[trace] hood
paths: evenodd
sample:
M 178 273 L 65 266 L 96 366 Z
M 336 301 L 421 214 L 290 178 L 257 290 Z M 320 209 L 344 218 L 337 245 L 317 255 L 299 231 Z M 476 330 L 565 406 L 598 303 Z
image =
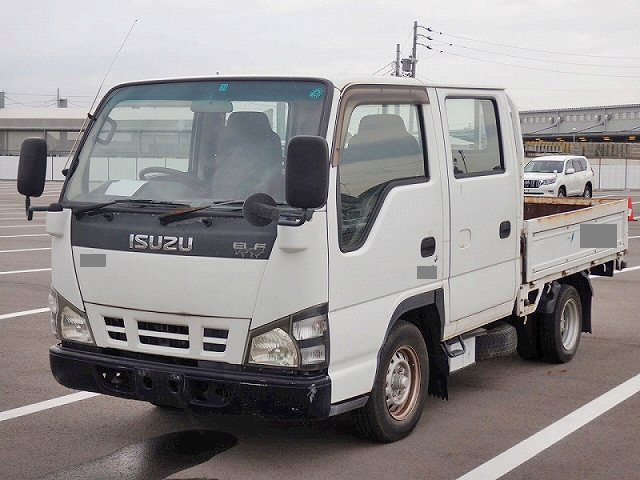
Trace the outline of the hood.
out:
M 234 217 L 192 220 L 161 226 L 156 215 L 119 213 L 109 219 L 102 216 L 86 217 L 72 221 L 72 249 L 81 294 L 84 302 L 130 309 L 167 313 L 204 316 L 219 316 L 231 318 L 251 318 L 267 263 L 276 235 L 275 227 L 253 227 L 242 218 Z

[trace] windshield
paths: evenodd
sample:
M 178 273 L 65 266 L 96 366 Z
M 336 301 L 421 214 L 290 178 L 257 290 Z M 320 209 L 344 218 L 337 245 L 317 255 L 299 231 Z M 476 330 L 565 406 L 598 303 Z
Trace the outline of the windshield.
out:
M 324 106 L 330 93 L 326 84 L 315 81 L 254 81 L 227 80 L 223 81 L 199 81 L 128 85 L 112 91 L 97 113 L 74 166 L 63 195 L 63 201 L 87 203 L 146 201 L 196 206 L 219 202 L 243 201 L 252 193 L 267 193 L 278 202 L 284 202 L 284 158 L 288 141 L 295 135 L 320 135 L 326 127 L 322 122 Z
M 525 172 L 546 173 L 563 172 L 563 161 L 549 161 L 535 160 L 530 162 L 525 166 L 524 170 Z

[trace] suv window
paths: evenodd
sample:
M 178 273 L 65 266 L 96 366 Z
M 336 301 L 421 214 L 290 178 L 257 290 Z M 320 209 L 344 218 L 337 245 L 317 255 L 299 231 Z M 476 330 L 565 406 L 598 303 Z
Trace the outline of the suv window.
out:
M 574 160 L 574 164 L 576 164 L 576 171 L 584 171 L 587 169 L 586 165 L 586 161 L 583 159 L 576 159 L 578 160 Z
M 355 107 L 348 120 L 346 133 L 343 138 L 339 168 L 341 202 L 341 242 L 343 250 L 351 250 L 358 247 L 373 220 L 376 209 L 382 198 L 386 187 L 398 180 L 425 179 L 425 166 L 417 106 L 406 104 L 363 104 Z

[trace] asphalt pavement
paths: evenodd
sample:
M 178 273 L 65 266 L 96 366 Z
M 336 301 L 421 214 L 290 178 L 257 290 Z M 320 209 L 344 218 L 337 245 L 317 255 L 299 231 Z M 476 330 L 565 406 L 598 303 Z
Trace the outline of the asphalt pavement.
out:
M 50 240 L 45 231 L 45 214 L 36 213 L 32 222 L 25 221 L 23 199 L 16 193 L 15 182 L 0 181 L 0 478 L 5 479 L 210 479 L 407 479 L 478 479 L 482 478 L 527 479 L 637 479 L 640 471 L 640 394 L 640 222 L 630 222 L 628 268 L 612 278 L 594 278 L 593 333 L 583 335 L 576 357 L 567 364 L 559 365 L 522 360 L 516 355 L 483 361 L 450 376 L 449 401 L 429 398 L 420 423 L 411 436 L 388 445 L 372 444 L 355 436 L 347 417 L 335 417 L 319 423 L 286 422 L 250 417 L 220 416 L 204 411 L 167 411 L 148 404 L 70 390 L 55 383 L 48 366 L 48 348 L 56 341 L 51 332 L 47 302 L 50 279 Z M 36 204 L 49 204 L 57 199 L 60 183 L 50 182 Z M 632 197 L 640 217 L 640 192 L 596 192 L 596 196 Z

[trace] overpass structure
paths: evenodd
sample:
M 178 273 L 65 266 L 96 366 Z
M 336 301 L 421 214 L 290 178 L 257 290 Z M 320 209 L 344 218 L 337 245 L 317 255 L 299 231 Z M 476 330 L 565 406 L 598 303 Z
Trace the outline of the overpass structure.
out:
M 640 104 L 558 109 L 520 111 L 520 119 L 523 137 L 524 141 L 581 142 L 640 142 Z

